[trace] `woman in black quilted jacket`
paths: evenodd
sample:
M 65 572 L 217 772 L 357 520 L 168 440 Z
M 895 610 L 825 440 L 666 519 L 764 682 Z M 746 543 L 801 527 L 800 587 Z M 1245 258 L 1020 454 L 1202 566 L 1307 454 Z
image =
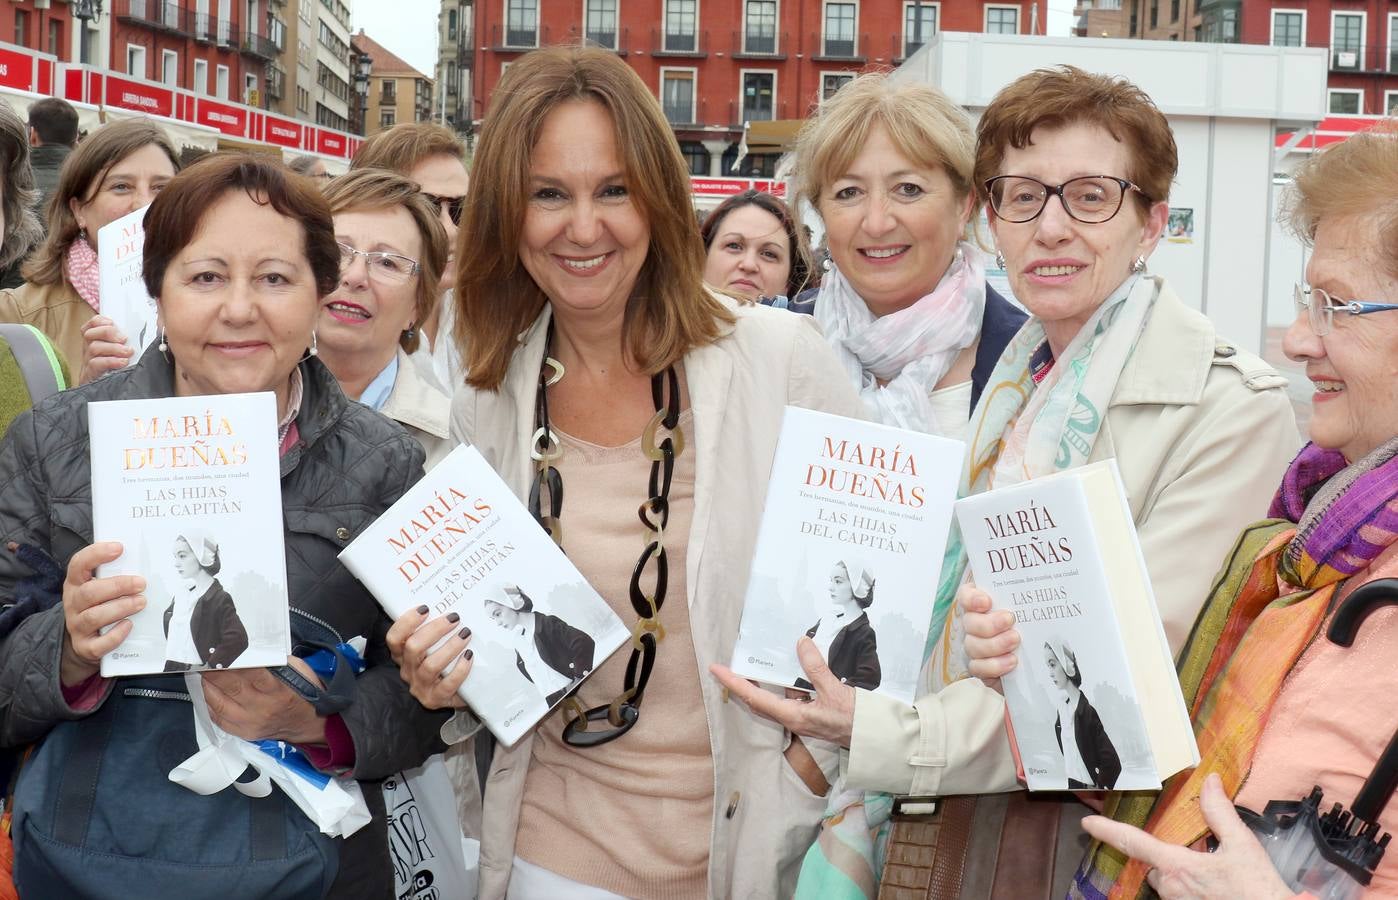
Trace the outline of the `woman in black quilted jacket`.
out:
M 392 897 L 392 873 L 379 780 L 441 749 L 437 731 L 445 715 L 427 712 L 412 699 L 384 645 L 389 622 L 369 593 L 337 562 L 338 551 L 420 477 L 424 453 L 400 427 L 346 398 L 316 357 L 313 329 L 321 301 L 337 284 L 341 264 L 330 212 L 314 186 L 265 158 L 229 154 L 203 160 L 170 182 L 146 214 L 143 279 L 157 301 L 161 336 L 135 364 L 49 399 L 18 418 L 0 446 L 0 547 L 20 544 L 43 551 L 66 573 L 59 598 L 0 639 L 0 746 L 36 745 L 19 777 L 14 806 L 15 882 L 24 897 Z M 286 667 L 204 672 L 203 691 L 213 721 L 235 736 L 301 748 L 315 770 L 357 778 L 374 820 L 345 838 L 326 838 L 278 789 L 256 799 L 230 789 L 202 795 L 170 782 L 166 773 L 198 749 L 183 674 L 104 679 L 98 662 L 130 633 L 129 617 L 153 602 L 138 576 L 97 577 L 96 568 L 122 554 L 120 543 L 93 543 L 87 404 L 93 401 L 271 391 L 278 402 L 284 532 L 265 539 L 285 542 L 294 654 Z M 321 680 L 298 655 L 354 640 L 365 638 L 364 671 Z M 0 605 L 12 604 L 29 572 L 14 554 L 0 550 Z

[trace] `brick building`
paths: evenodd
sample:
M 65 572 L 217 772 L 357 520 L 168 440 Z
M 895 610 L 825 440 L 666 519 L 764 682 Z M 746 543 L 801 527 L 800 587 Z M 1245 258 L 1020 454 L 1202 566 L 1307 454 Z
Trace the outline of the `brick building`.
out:
M 695 175 L 772 176 L 779 154 L 749 143 L 749 152 L 734 171 L 745 123 L 803 119 L 811 108 L 867 67 L 896 66 L 930 36 L 941 30 L 1007 33 L 1043 33 L 1044 8 L 1032 0 L 966 0 L 946 4 L 935 0 L 681 0 L 504 0 L 475 6 L 476 47 L 473 70 L 473 118 L 480 120 L 503 69 L 530 48 L 587 41 L 620 54 L 657 95 Z
M 280 30 L 275 37 L 269 33 L 272 20 L 267 0 L 115 0 L 111 8 L 110 70 L 223 99 L 261 107 L 264 101 L 263 87 L 267 64 L 279 54 L 278 40 L 284 46 L 285 30 Z
M 352 36 L 352 44 L 357 55 L 369 58 L 369 70 L 364 117 L 364 135 L 372 135 L 400 123 L 426 121 L 432 118 L 433 85 L 432 80 L 365 34 L 362 29 Z
M 35 2 L 35 0 L 20 0 L 7 4 L 8 14 L 0 15 L 0 40 L 9 43 L 50 54 L 61 60 L 73 60 L 73 21 L 70 4 L 65 3 Z

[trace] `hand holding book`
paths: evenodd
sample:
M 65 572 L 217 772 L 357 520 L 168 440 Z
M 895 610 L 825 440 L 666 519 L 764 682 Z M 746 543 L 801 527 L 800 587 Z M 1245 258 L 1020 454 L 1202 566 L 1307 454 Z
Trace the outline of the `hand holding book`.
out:
M 61 683 L 66 687 L 73 687 L 98 674 L 102 657 L 119 646 L 131 631 L 132 625 L 128 618 L 144 609 L 147 600 L 141 593 L 147 586 L 144 578 L 132 575 L 97 577 L 95 571 L 99 565 L 112 562 L 123 554 L 123 546 L 116 542 L 99 542 L 83 548 L 71 557 L 63 587 L 63 601 L 65 628 L 60 671 Z
M 427 709 L 465 708 L 467 704 L 458 691 L 471 669 L 473 653 L 469 648 L 471 629 L 460 625 L 460 616 L 454 612 L 428 621 L 429 608 L 425 605 L 408 610 L 394 622 L 386 637 L 390 653 L 413 697 Z
M 992 596 L 968 582 L 957 591 L 956 602 L 964 612 L 963 624 L 966 633 L 964 644 L 969 661 L 969 672 L 995 690 L 1001 690 L 1000 678 L 1017 666 L 1016 652 L 1022 640 L 1014 625 L 1014 614 L 1007 610 L 994 611 Z
M 107 373 L 124 367 L 129 363 L 135 352 L 128 343 L 125 336 L 114 322 L 108 317 L 97 315 L 88 320 L 82 327 L 83 347 L 83 358 L 80 371 L 79 384 L 86 384 Z
M 789 695 L 783 698 L 736 674 L 726 666 L 716 663 L 710 665 L 710 671 L 719 682 L 754 712 L 779 724 L 794 734 L 828 741 L 847 748 L 851 740 L 854 718 L 855 689 L 841 682 L 830 669 L 811 637 L 802 637 L 797 644 L 797 656 L 807 679 L 814 687 L 814 696 L 806 695 L 808 699 L 794 699 Z

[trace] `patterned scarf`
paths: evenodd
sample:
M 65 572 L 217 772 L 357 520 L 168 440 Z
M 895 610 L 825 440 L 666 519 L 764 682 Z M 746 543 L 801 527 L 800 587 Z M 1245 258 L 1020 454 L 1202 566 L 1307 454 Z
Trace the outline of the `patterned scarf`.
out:
M 95 312 L 99 312 L 100 292 L 99 258 L 97 252 L 82 236 L 78 236 L 69 245 L 65 253 L 65 272 L 69 281 L 81 298 L 87 302 Z
M 1003 352 L 975 410 L 968 433 L 969 446 L 958 495 L 965 496 L 1084 464 L 1089 458 L 1122 371 L 1162 290 L 1163 280 L 1150 276 L 1131 276 L 1097 308 L 1043 379 L 1036 384 L 1030 363 L 1048 342 L 1042 321 L 1031 317 Z M 847 789 L 841 779 L 831 793 L 821 831 L 804 859 L 797 890 L 797 900 L 851 900 L 875 896 L 891 822 L 892 799 L 888 795 Z M 930 628 L 927 666 L 932 666 L 934 689 L 965 675 L 960 636 L 953 637 L 960 620 L 947 614 L 968 562 L 959 533 L 953 520 Z
M 1245 529 L 1218 578 L 1182 654 L 1178 670 L 1201 752 L 1201 764 L 1168 780 L 1160 793 L 1109 794 L 1105 814 L 1140 827 L 1168 842 L 1188 847 L 1208 834 L 1198 800 L 1206 774 L 1218 772 L 1229 795 L 1234 797 L 1246 781 L 1260 737 L 1287 675 L 1319 633 L 1338 587 L 1348 578 L 1364 570 L 1398 538 L 1398 438 L 1350 466 L 1339 453 L 1308 444 L 1290 466 L 1268 513 L 1273 517 Z M 1069 897 L 1098 900 L 1154 896 L 1145 881 L 1146 865 L 1095 842 L 1075 878 Z
M 838 269 L 832 269 L 823 280 L 813 313 L 853 384 L 858 385 L 866 408 L 877 422 L 927 433 L 941 434 L 928 397 L 962 351 L 976 341 L 981 326 L 985 300 L 984 266 L 980 250 L 960 243 L 947 270 L 933 291 L 905 309 L 876 318 Z

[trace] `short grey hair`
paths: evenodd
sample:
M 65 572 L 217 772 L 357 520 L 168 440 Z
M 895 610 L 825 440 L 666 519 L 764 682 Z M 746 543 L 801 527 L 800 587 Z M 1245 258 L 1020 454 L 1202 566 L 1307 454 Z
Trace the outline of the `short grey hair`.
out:
M 7 103 L 0 102 L 0 170 L 3 174 L 2 191 L 0 204 L 4 217 L 3 245 L 0 249 L 0 268 L 7 268 L 27 256 L 43 237 L 43 228 L 33 207 L 38 196 L 30 163 L 30 152 L 26 125 Z

